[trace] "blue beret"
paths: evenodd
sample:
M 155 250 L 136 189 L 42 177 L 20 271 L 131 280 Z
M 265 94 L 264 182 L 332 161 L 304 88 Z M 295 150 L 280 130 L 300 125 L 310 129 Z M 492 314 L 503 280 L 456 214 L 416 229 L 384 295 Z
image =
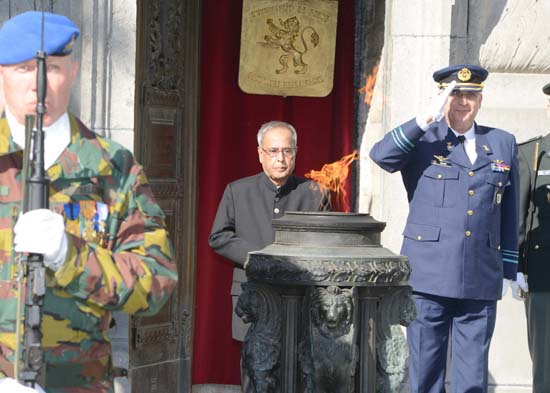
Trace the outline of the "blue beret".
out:
M 15 16 L 5 22 L 0 31 L 0 64 L 7 65 L 20 63 L 34 58 L 41 47 L 42 23 L 42 12 L 38 11 L 30 11 Z M 66 16 L 44 12 L 44 50 L 47 55 L 52 55 L 61 56 L 70 54 L 76 40 L 80 33 L 79 28 L 70 20 Z
M 456 83 L 454 90 L 465 91 L 475 91 L 480 92 L 483 88 L 483 81 L 488 77 L 488 72 L 485 68 L 474 65 L 463 64 L 459 65 L 450 66 L 434 72 L 433 77 L 434 81 L 438 82 L 440 88 L 444 88 L 454 80 Z

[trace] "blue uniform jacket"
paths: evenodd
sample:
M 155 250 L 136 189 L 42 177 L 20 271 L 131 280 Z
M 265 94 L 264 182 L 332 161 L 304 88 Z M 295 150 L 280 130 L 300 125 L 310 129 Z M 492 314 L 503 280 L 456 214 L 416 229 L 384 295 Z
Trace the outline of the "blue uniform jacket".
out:
M 410 283 L 415 291 L 446 297 L 462 299 L 496 300 L 501 298 L 502 278 L 515 279 L 518 259 L 518 223 L 519 189 L 517 148 L 514 136 L 502 130 L 475 125 L 476 161 L 472 166 L 464 149 L 444 120 L 433 123 L 425 133 L 413 119 L 386 134 L 384 138 L 372 147 L 370 156 L 379 166 L 389 172 L 400 171 L 408 195 L 409 210 L 401 253 L 409 258 L 412 269 Z

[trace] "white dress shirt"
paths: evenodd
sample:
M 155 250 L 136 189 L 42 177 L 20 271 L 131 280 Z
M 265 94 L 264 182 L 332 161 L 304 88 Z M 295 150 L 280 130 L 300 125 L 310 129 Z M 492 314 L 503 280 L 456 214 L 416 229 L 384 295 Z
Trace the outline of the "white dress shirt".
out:
M 71 137 L 70 124 L 68 115 L 66 112 L 56 120 L 53 124 L 48 127 L 44 127 L 45 136 L 44 147 L 44 158 L 45 168 L 47 169 L 54 164 L 57 159 L 69 144 Z M 14 141 L 23 148 L 25 147 L 25 127 L 17 121 L 13 114 L 9 110 L 6 106 L 6 116 Z
M 469 158 L 471 163 L 473 164 L 477 158 L 476 146 L 475 141 L 475 126 L 473 125 L 466 133 L 460 134 L 450 127 L 449 127 L 456 137 L 463 135 L 465 138 L 464 144 L 464 148 Z

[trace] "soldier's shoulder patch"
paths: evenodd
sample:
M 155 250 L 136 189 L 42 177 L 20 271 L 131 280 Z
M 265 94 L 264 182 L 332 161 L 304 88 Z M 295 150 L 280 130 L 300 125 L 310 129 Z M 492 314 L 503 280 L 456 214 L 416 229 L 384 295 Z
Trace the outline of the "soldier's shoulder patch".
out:
M 542 135 L 537 135 L 539 136 L 536 136 L 520 143 L 518 143 L 518 146 L 523 146 L 528 144 L 531 143 L 538 141 L 542 139 Z

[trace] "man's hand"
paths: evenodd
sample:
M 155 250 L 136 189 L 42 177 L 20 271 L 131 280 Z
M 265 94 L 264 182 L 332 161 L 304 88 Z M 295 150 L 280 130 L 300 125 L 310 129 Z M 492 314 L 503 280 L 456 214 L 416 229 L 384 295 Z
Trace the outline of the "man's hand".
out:
M 20 216 L 14 228 L 14 236 L 15 251 L 39 254 L 43 255 L 44 265 L 52 270 L 56 271 L 62 265 L 65 260 L 67 249 L 67 238 L 65 232 L 65 227 L 64 220 L 62 216 L 47 209 L 37 209 L 25 213 Z
M 425 112 L 417 118 L 419 123 L 431 124 L 433 122 L 441 120 L 443 116 L 443 112 L 447 99 L 453 90 L 456 84 L 456 81 L 452 81 L 444 90 L 434 97 Z
M 528 285 L 528 284 L 523 273 L 519 272 L 518 272 L 516 277 L 516 281 L 513 281 L 511 284 L 513 297 L 517 300 L 524 301 L 525 299 L 523 294 L 529 292 Z
M 11 378 L 4 378 L 0 380 L 0 391 L 3 393 L 34 393 L 38 392 L 40 393 L 44 393 L 44 390 L 37 384 L 35 385 L 35 389 L 21 385 L 15 380 Z

